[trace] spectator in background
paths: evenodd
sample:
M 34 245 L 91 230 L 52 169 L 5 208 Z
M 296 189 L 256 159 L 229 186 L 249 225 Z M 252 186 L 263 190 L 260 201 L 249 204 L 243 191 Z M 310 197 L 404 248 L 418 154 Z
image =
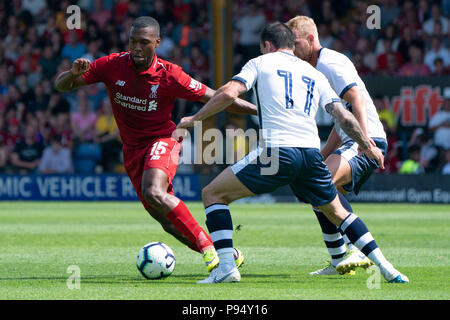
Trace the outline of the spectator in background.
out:
M 418 17 L 419 23 L 423 25 L 424 22 L 430 18 L 431 18 L 431 12 L 428 0 L 421 0 L 419 1 L 418 10 Z
M 450 38 L 447 34 L 443 34 L 442 29 L 442 25 L 440 21 L 437 21 L 434 25 L 434 30 L 432 36 L 436 36 L 440 38 L 442 42 L 443 46 L 447 48 L 450 47 Z M 431 45 L 431 38 L 429 36 L 426 38 L 429 48 Z
M 356 49 L 356 45 L 359 39 L 358 26 L 356 22 L 352 20 L 348 24 L 345 32 L 341 35 L 341 39 L 345 48 L 353 53 Z
M 383 29 L 387 26 L 394 23 L 398 16 L 400 12 L 400 9 L 398 5 L 397 0 L 382 0 L 381 3 L 380 13 L 381 17 L 383 17 L 381 20 L 381 28 Z
M 15 146 L 23 139 L 23 136 L 20 131 L 20 122 L 15 118 L 10 118 L 8 122 L 8 126 L 5 143 L 10 150 L 10 151 L 14 150 Z
M 203 54 L 199 46 L 193 46 L 191 49 L 190 72 L 194 78 L 203 83 L 209 83 L 209 77 L 210 71 L 208 58 Z
M 421 24 L 419 23 L 418 18 L 417 11 L 415 7 L 415 3 L 409 0 L 405 0 L 403 3 L 402 8 L 397 20 L 397 24 L 401 33 L 405 28 L 410 28 L 413 33 L 414 37 L 417 37 L 420 33 Z
M 51 116 L 50 126 L 48 135 L 50 138 L 56 135 L 61 136 L 61 142 L 63 146 L 71 150 L 73 149 L 73 135 L 71 127 L 70 116 L 68 113 L 58 113 Z
M 417 174 L 424 173 L 424 169 L 421 165 L 419 161 L 420 161 L 420 146 L 416 145 L 413 145 L 408 148 L 408 160 L 404 161 L 400 169 L 399 173 L 402 174 Z
M 424 169 L 426 173 L 431 172 L 437 167 L 439 160 L 439 152 L 435 146 L 431 138 L 424 129 L 420 128 L 416 128 L 411 136 L 409 144 L 412 145 L 418 145 L 420 148 L 420 161 L 419 161 L 421 165 Z
M 434 71 L 433 75 L 438 76 L 449 75 L 450 73 L 450 68 L 448 67 L 444 67 L 444 63 L 442 59 L 442 58 L 439 57 L 434 60 Z
M 372 70 L 364 64 L 363 57 L 363 55 L 358 52 L 356 52 L 353 56 L 353 62 L 357 71 L 359 75 L 360 76 L 364 76 L 372 73 Z
M 390 41 L 389 47 L 389 51 L 392 52 L 392 51 L 396 52 L 397 51 L 400 40 L 396 35 L 397 34 L 396 29 L 394 25 L 388 25 L 384 31 L 384 35 L 376 41 L 375 54 L 380 55 L 386 52 L 386 46 L 385 41 Z
M 446 162 L 443 167 L 441 171 L 442 174 L 446 175 L 450 175 L 450 149 L 446 149 L 448 150 L 445 150 L 445 160 Z
M 75 140 L 80 143 L 92 143 L 94 138 L 95 130 L 95 125 L 97 120 L 97 116 L 95 112 L 89 110 L 88 102 L 87 98 L 86 93 L 83 92 L 83 88 L 77 93 L 78 101 L 78 111 L 71 113 L 71 125 Z
M 356 46 L 356 52 L 360 54 L 362 57 L 364 66 L 368 68 L 372 71 L 376 70 L 376 62 L 377 58 L 375 54 L 371 50 L 369 41 L 365 38 L 360 38 Z
M 69 148 L 63 146 L 62 141 L 62 137 L 59 135 L 54 135 L 50 140 L 50 145 L 45 148 L 38 168 L 40 174 L 58 174 L 69 173 L 73 172 L 72 160 L 71 156 L 71 152 Z
M 0 142 L 0 173 L 7 173 L 8 171 L 8 161 L 10 153 L 9 149 L 4 142 Z
M 152 10 L 149 15 L 159 21 L 161 28 L 160 33 L 168 35 L 171 34 L 172 30 L 174 26 L 174 22 L 175 20 L 172 11 L 167 8 L 167 3 L 163 0 L 154 0 L 152 8 Z
M 402 55 L 400 53 L 393 51 L 392 47 L 392 40 L 390 39 L 386 39 L 383 41 L 384 47 L 384 53 L 380 54 L 377 58 L 377 70 L 381 71 L 382 72 L 386 70 L 387 68 L 387 64 L 388 56 L 395 56 L 396 60 L 397 60 L 396 63 L 397 67 L 401 66 L 403 61 L 402 59 Z
M 432 117 L 429 122 L 429 128 L 431 132 L 434 132 L 434 141 L 435 145 L 445 150 L 450 149 L 450 88 L 447 87 L 444 91 L 444 102 L 442 105 L 441 110 Z
M 418 41 L 413 41 L 409 49 L 410 61 L 402 66 L 399 71 L 398 75 L 403 76 L 427 76 L 431 74 L 430 70 L 427 65 L 423 61 L 423 43 Z
M 77 58 L 83 56 L 87 51 L 85 44 L 78 41 L 78 37 L 76 33 L 72 31 L 68 33 L 68 40 L 67 44 L 63 46 L 62 50 L 61 55 L 64 58 L 69 58 L 71 63 Z
M 89 41 L 87 52 L 86 54 L 81 57 L 88 59 L 92 62 L 97 59 L 106 55 L 102 52 L 100 52 L 99 47 L 100 47 L 99 40 L 94 40 L 90 42 Z
M 22 73 L 29 73 L 36 70 L 40 56 L 39 55 L 33 48 L 31 43 L 30 42 L 26 42 L 21 48 L 20 50 L 20 54 L 17 59 L 15 66 L 16 67 L 15 72 L 16 76 Z
M 70 105 L 67 100 L 63 97 L 63 95 L 57 92 L 52 92 L 50 96 L 47 111 L 48 111 L 53 114 L 64 113 L 69 113 L 70 109 Z
M 29 11 L 37 20 L 40 17 L 44 16 L 44 14 L 46 10 L 47 5 L 45 0 L 22 0 L 22 9 Z
M 320 43 L 322 46 L 323 47 L 330 49 L 333 47 L 334 38 L 330 33 L 328 25 L 324 23 L 323 23 L 318 26 L 318 31 L 320 35 Z
M 443 46 L 442 45 L 440 38 L 437 36 L 433 36 L 431 42 L 431 46 L 430 50 L 426 53 L 424 60 L 425 63 L 430 69 L 433 74 L 436 70 L 435 69 L 434 63 L 436 58 L 441 58 L 443 62 L 444 66 L 444 68 L 449 66 L 450 64 L 450 53 L 448 49 Z
M 11 163 L 14 167 L 14 171 L 21 174 L 26 174 L 35 173 L 37 168 L 38 168 L 44 147 L 42 143 L 36 141 L 36 131 L 35 126 L 30 124 L 26 126 L 25 131 L 25 135 L 23 140 L 15 145 L 13 152 L 11 154 Z
M 171 36 L 174 40 L 177 45 L 184 49 L 189 45 L 190 40 L 192 31 L 194 27 L 191 20 L 191 12 L 192 11 L 189 10 L 180 12 L 180 17 L 181 21 L 174 26 Z
M 41 83 L 37 83 L 34 87 L 34 88 L 32 92 L 32 96 L 29 100 L 27 106 L 27 110 L 32 113 L 34 114 L 38 111 L 43 111 L 47 110 L 48 105 L 49 101 L 49 97 L 45 94 L 43 86 Z
M 393 54 L 388 54 L 386 58 L 387 58 L 387 64 L 386 69 L 385 69 L 380 73 L 379 74 L 386 76 L 397 76 L 399 68 L 397 56 L 396 56 Z
M 423 23 L 423 31 L 428 35 L 432 35 L 434 30 L 434 25 L 439 21 L 442 27 L 442 30 L 443 34 L 447 34 L 449 31 L 449 19 L 443 16 L 442 17 L 440 5 L 438 3 L 434 3 L 431 8 L 431 13 L 432 17 Z
M 254 3 L 248 3 L 247 8 L 247 12 L 241 17 L 237 19 L 235 26 L 240 32 L 239 44 L 240 44 L 244 55 L 243 60 L 247 61 L 251 59 L 260 55 L 259 38 L 259 33 L 267 23 L 265 16 Z
M 4 118 L 1 114 L 0 117 L 0 173 L 5 173 L 7 170 L 7 166 L 10 153 L 10 150 L 6 144 L 6 136 L 7 134 L 5 128 L 5 122 Z
M 338 20 L 336 14 L 334 9 L 333 11 L 332 3 L 330 0 L 325 0 L 321 2 L 321 9 L 319 14 L 316 18 L 315 20 L 316 20 L 318 24 L 324 24 L 331 25 L 334 21 Z M 288 20 L 290 19 L 286 19 L 284 21 Z
M 91 19 L 96 22 L 97 26 L 102 30 L 106 23 L 112 16 L 111 11 L 104 8 L 103 0 L 94 0 L 94 9 L 92 14 L 91 15 Z
M 101 113 L 96 122 L 95 127 L 95 135 L 94 142 L 101 144 L 101 165 L 104 172 L 113 172 L 115 167 L 120 161 L 120 154 L 122 146 L 119 136 L 119 131 L 113 115 L 109 97 L 105 97 L 102 103 L 101 109 Z
M 407 27 L 400 33 L 401 36 L 400 41 L 398 45 L 397 51 L 402 55 L 403 61 L 404 62 L 409 62 L 410 60 L 409 50 L 411 45 L 414 40 L 413 32 L 411 28 Z
M 93 173 L 96 163 L 101 159 L 101 149 L 100 145 L 94 143 L 96 120 L 97 122 L 97 116 L 95 112 L 89 110 L 87 97 L 84 89 L 80 89 L 77 93 L 78 101 L 78 111 L 71 113 L 71 121 L 74 143 L 74 165 L 77 173 Z
M 395 131 L 396 127 L 396 117 L 393 111 L 387 107 L 382 95 L 375 95 L 373 101 L 375 106 L 379 117 L 382 122 L 383 120 L 387 127 L 387 129 L 386 127 L 388 133 L 392 133 Z
M 161 40 L 160 45 L 156 48 L 156 52 L 157 56 L 163 59 L 170 59 L 172 56 L 172 52 L 175 46 L 174 40 L 165 34 L 161 33 Z

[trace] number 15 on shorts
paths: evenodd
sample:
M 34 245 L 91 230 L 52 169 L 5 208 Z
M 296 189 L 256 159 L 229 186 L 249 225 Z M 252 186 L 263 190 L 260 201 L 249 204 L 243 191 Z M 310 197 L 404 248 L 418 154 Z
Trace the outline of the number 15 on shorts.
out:
M 152 148 L 150 152 L 150 160 L 156 160 L 160 159 L 160 156 L 164 154 L 167 150 L 166 148 L 168 145 L 168 143 L 161 141 L 156 141 L 152 146 Z

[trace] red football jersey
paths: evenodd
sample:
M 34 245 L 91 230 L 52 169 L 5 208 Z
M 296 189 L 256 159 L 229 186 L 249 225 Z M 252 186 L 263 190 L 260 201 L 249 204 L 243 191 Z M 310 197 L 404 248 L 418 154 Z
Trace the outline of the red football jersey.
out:
M 81 77 L 89 84 L 100 82 L 104 83 L 111 101 L 112 108 L 122 141 L 127 147 L 139 147 L 155 137 L 170 136 L 177 126 L 170 120 L 175 98 L 180 98 L 197 101 L 206 93 L 206 86 L 192 78 L 183 71 L 181 67 L 159 58 L 155 55 L 152 65 L 146 71 L 138 72 L 135 67 L 129 51 L 121 53 L 114 53 L 96 60 L 90 64 L 90 69 Z

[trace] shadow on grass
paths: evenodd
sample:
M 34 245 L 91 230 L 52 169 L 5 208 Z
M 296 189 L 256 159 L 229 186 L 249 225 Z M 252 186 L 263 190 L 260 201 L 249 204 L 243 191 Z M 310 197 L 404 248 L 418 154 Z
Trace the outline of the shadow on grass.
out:
M 154 280 L 145 279 L 138 274 L 134 276 L 120 274 L 122 275 L 81 275 L 81 283 L 90 284 L 121 284 L 144 285 L 165 285 L 169 284 L 178 285 L 190 285 L 206 278 L 208 274 L 174 274 L 167 278 Z M 267 283 L 271 282 L 282 283 L 312 283 L 319 280 L 338 282 L 343 281 L 342 277 L 316 277 L 300 274 L 266 274 L 250 273 L 252 274 L 243 273 L 242 278 L 243 282 L 260 283 Z M 68 276 L 33 276 L 31 277 L 1 277 L 0 281 L 50 281 L 65 282 L 68 280 Z

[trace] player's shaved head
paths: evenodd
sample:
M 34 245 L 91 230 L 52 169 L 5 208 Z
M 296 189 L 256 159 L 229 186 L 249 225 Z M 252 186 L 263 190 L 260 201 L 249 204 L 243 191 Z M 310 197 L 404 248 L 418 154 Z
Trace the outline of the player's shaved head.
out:
M 305 37 L 310 34 L 314 35 L 314 36 L 317 40 L 319 39 L 317 26 L 312 18 L 305 16 L 297 16 L 287 21 L 286 25 L 293 30 L 296 30 L 300 36 Z
M 159 23 L 153 17 L 143 16 L 135 19 L 130 29 L 129 44 L 129 48 L 134 63 L 138 70 L 141 71 L 148 69 L 154 57 L 156 49 L 159 45 L 161 40 L 159 35 L 160 31 Z
M 152 28 L 155 32 L 157 37 L 158 36 L 159 38 L 160 32 L 160 28 L 159 24 L 157 20 L 149 16 L 143 16 L 136 18 L 133 22 L 132 27 L 135 28 Z

